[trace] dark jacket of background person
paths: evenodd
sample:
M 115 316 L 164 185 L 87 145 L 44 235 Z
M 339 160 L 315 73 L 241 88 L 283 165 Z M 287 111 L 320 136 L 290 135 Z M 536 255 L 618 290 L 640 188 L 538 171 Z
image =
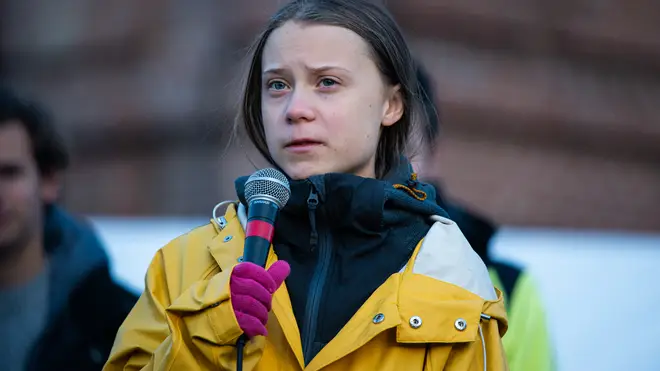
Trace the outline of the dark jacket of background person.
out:
M 90 226 L 57 207 L 51 206 L 46 215 L 46 224 L 45 247 L 49 256 L 50 283 L 49 318 L 47 327 L 33 350 L 28 367 L 28 371 L 47 370 L 92 370 L 97 371 L 101 369 L 110 352 L 117 330 L 137 300 L 137 296 L 113 281 L 110 273 L 107 255 L 94 231 Z

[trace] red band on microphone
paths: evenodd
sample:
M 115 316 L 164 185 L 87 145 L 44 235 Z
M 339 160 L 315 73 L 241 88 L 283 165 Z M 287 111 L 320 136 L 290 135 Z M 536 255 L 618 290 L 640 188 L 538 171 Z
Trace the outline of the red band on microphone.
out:
M 247 223 L 246 230 L 246 237 L 250 237 L 255 236 L 263 238 L 270 242 L 271 242 L 273 237 L 274 231 L 274 226 L 267 222 L 259 220 L 252 220 Z

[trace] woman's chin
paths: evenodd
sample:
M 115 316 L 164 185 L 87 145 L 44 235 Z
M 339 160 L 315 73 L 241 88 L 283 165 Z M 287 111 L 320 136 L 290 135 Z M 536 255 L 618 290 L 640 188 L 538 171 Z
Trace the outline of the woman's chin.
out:
M 301 180 L 306 179 L 315 175 L 326 174 L 324 173 L 332 172 L 332 170 L 327 170 L 322 166 L 318 166 L 321 164 L 304 163 L 306 164 L 302 164 L 288 165 L 283 168 L 289 177 L 294 180 Z
M 373 165 L 370 165 L 359 167 L 348 168 L 342 164 L 331 161 L 324 162 L 308 161 L 301 161 L 299 162 L 289 162 L 282 166 L 281 167 L 292 180 L 303 180 L 316 175 L 331 173 L 343 173 L 352 174 L 367 178 L 373 178 L 375 177 Z

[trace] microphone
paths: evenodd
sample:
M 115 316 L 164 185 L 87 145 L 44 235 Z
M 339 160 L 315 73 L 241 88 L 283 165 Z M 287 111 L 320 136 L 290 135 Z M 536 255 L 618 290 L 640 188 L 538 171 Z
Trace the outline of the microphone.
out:
M 248 214 L 245 235 L 243 261 L 253 263 L 265 268 L 268 254 L 274 233 L 274 225 L 279 212 L 287 203 L 291 194 L 289 182 L 284 174 L 274 168 L 267 168 L 256 171 L 248 178 L 245 184 L 245 197 L 248 204 Z M 236 370 L 243 371 L 243 355 L 244 347 L 248 339 L 244 333 L 239 338 L 236 345 L 237 349 Z
M 287 203 L 291 194 L 289 182 L 284 174 L 274 168 L 267 168 L 256 171 L 248 178 L 245 184 L 245 195 L 248 205 L 248 213 L 245 237 L 243 261 L 250 262 L 265 267 L 268 254 L 274 233 L 274 225 L 279 212 Z

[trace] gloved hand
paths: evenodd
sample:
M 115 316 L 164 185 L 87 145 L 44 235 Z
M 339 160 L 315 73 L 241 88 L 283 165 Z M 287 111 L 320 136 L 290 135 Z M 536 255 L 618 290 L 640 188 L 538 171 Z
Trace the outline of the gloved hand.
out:
M 286 262 L 281 260 L 272 264 L 268 270 L 249 262 L 244 262 L 235 266 L 230 278 L 230 298 L 235 316 L 240 327 L 249 338 L 259 335 L 267 336 L 266 326 L 268 318 L 268 314 L 271 309 L 272 296 L 290 273 L 290 265 Z

